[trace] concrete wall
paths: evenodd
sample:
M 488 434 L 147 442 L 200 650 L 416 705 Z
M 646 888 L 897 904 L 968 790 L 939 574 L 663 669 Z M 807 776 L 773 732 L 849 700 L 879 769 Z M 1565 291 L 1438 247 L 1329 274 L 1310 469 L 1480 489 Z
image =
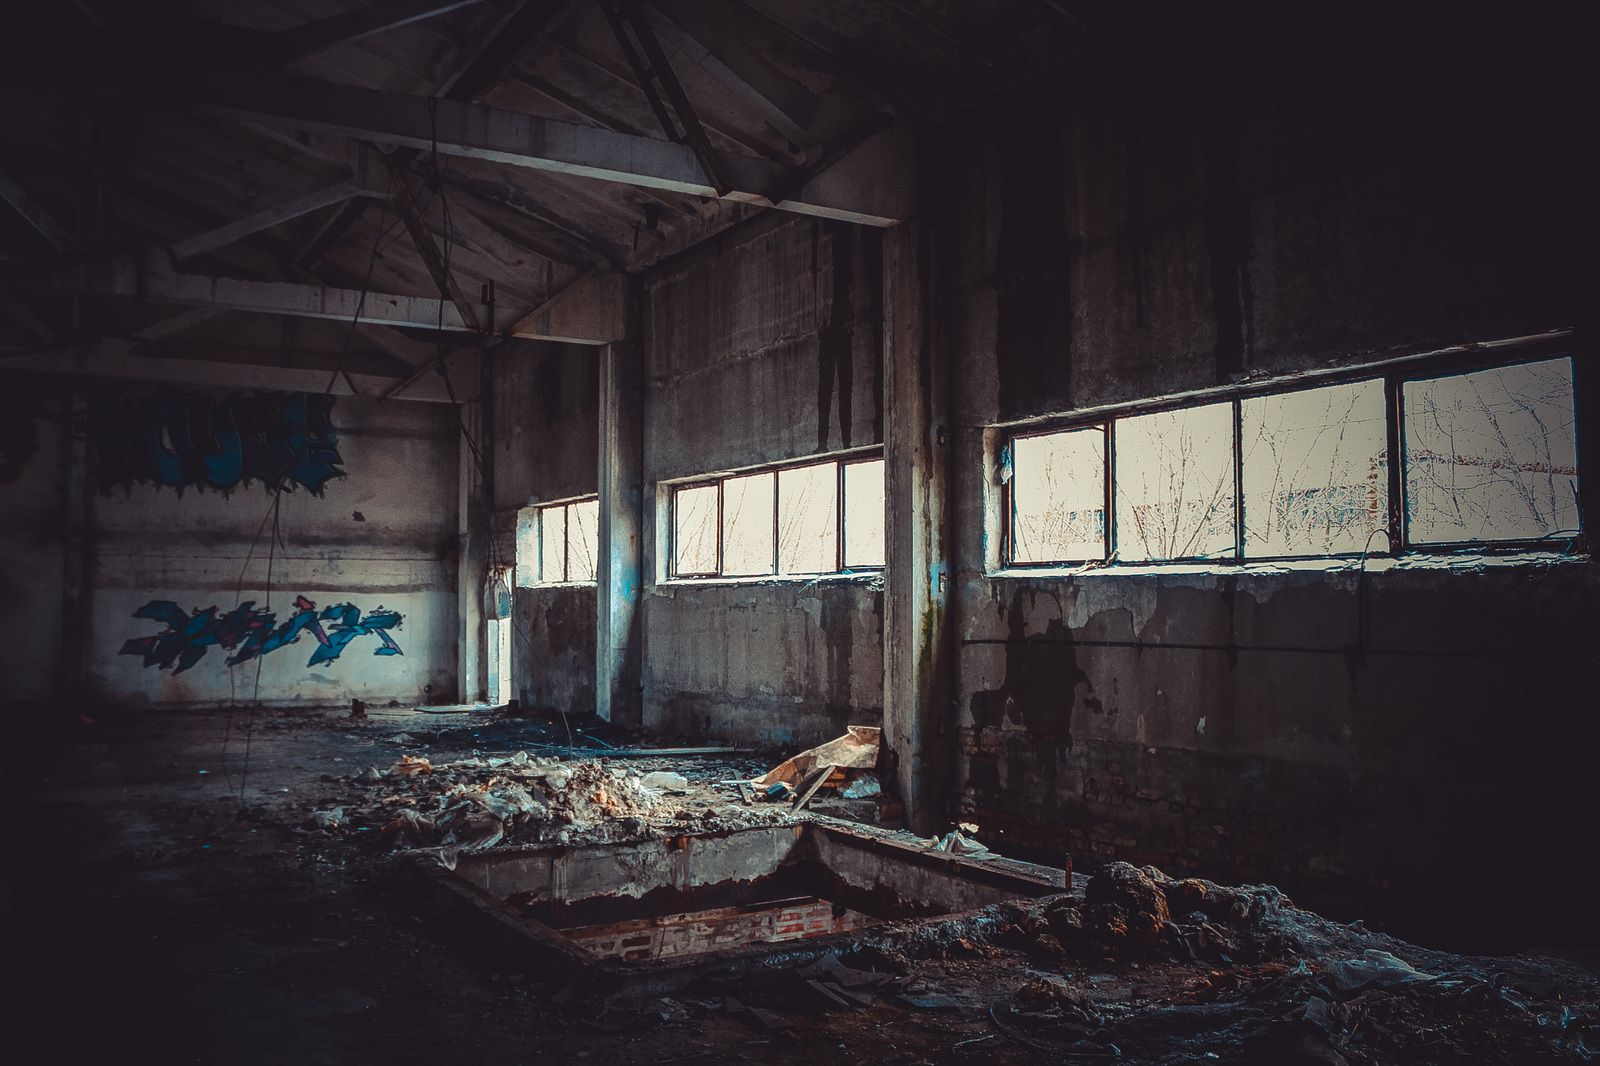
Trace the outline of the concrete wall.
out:
M 646 528 L 654 531 L 657 482 L 787 460 L 882 442 L 881 234 L 849 225 L 773 215 L 730 232 L 646 277 L 644 306 Z M 810 744 L 838 735 L 846 724 L 875 724 L 881 720 L 883 673 L 881 643 L 882 593 L 877 581 L 861 578 L 811 582 L 661 583 L 648 576 L 644 607 L 644 722 L 647 728 L 678 730 L 745 743 Z M 658 574 L 656 538 L 648 537 L 645 574 Z
M 1305 903 L 1485 940 L 1540 923 L 1528 864 L 1592 878 L 1594 802 L 1578 750 L 1593 751 L 1594 599 L 1600 572 L 1587 562 L 1458 570 L 1398 569 L 1368 578 L 1369 655 L 1353 658 L 1360 583 L 1351 573 L 1137 574 L 995 578 L 985 573 L 984 429 L 996 422 L 1367 358 L 1584 325 L 1594 310 L 1596 212 L 1574 137 L 1598 118 L 1578 80 L 1577 24 L 1497 17 L 1495 7 L 1423 5 L 1205 5 L 1024 90 L 928 138 L 965 147 L 928 171 L 940 242 L 941 334 L 954 356 L 959 744 L 953 805 L 984 825 L 984 837 L 1038 855 L 1071 848 L 1075 863 L 1121 858 L 1230 879 L 1273 879 Z M 1189 651 L 1082 646 L 1092 640 L 1195 643 Z M 1317 652 L 1250 652 L 1243 645 L 1313 647 Z
M 257 484 L 224 494 L 138 485 L 93 496 L 89 519 L 84 672 L 86 697 L 110 704 L 211 704 L 259 699 L 268 704 L 338 704 L 355 697 L 381 702 L 455 698 L 456 464 L 454 414 L 438 404 L 389 403 L 344 397 L 332 414 L 345 476 L 328 482 L 320 499 L 303 490 L 283 493 L 278 518 L 281 543 L 271 548 L 270 495 Z M 321 609 L 350 602 L 365 616 L 381 608 L 401 613 L 401 624 L 390 632 L 401 654 L 374 655 L 383 644 L 375 633 L 359 635 L 330 664 L 306 665 L 318 642 L 311 635 L 230 670 L 222 661 L 232 652 L 214 646 L 186 672 L 143 666 L 141 656 L 120 654 L 125 640 L 161 634 L 165 624 L 132 615 L 150 601 L 173 600 L 185 614 L 215 606 L 224 615 L 244 600 L 272 610 L 279 625 L 289 620 L 301 595 Z M 60 575 L 47 562 L 59 554 L 59 521 L 46 513 L 60 508 L 61 468 L 45 448 L 12 487 L 5 511 L 33 529 L 32 562 L 43 576 L 14 579 L 28 590 L 48 579 L 59 611 Z M 23 664 L 29 697 L 36 698 L 48 631 L 41 627 L 34 650 L 7 642 L 7 662 Z M 48 597 L 34 596 L 41 615 L 49 609 Z
M 594 494 L 598 483 L 598 348 L 522 341 L 499 352 L 495 365 L 495 499 L 506 528 L 514 528 L 514 511 L 528 504 Z M 513 692 L 526 707 L 589 714 L 595 710 L 596 586 L 591 584 L 514 588 L 512 654 Z M 502 559 L 513 554 L 508 536 L 495 537 Z
M 63 498 L 60 490 L 64 459 L 64 385 L 59 381 L 13 379 L 7 380 L 7 460 L 19 467 L 14 478 L 0 485 L 0 644 L 3 649 L 4 683 L 0 703 L 44 701 L 53 695 L 62 621 Z

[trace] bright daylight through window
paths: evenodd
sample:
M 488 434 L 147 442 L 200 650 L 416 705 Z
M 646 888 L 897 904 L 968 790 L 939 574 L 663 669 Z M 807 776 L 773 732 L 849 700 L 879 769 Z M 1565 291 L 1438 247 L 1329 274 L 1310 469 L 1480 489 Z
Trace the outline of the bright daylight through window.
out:
M 1576 536 L 1579 531 L 1575 415 L 1571 359 L 1560 358 L 1446 374 L 1377 377 L 1116 417 L 1095 424 L 1013 437 L 1002 465 L 1008 508 L 1006 563 L 1019 566 L 1100 561 L 1137 562 L 1331 557 L 1449 545 L 1511 545 Z M 1403 442 L 1403 508 L 1391 508 L 1390 439 L 1395 432 Z M 1390 398 L 1398 395 L 1402 416 L 1396 426 Z
M 595 582 L 598 551 L 598 501 L 594 498 L 574 502 L 525 508 L 519 514 L 517 532 L 517 584 L 523 588 L 543 584 Z
M 672 574 L 676 577 L 763 577 L 777 575 L 811 575 L 881 567 L 884 562 L 884 529 L 883 460 L 874 458 L 803 464 L 676 488 L 671 497 Z

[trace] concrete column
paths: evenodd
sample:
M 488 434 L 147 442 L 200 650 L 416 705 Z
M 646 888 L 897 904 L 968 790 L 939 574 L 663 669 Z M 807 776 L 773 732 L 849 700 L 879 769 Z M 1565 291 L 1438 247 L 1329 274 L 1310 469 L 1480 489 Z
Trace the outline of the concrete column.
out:
M 86 633 L 88 626 L 88 602 L 92 596 L 89 534 L 92 491 L 89 481 L 87 455 L 88 393 L 80 379 L 73 378 L 66 395 L 67 431 L 65 442 L 62 489 L 63 499 L 62 615 L 56 685 L 57 700 L 67 711 L 79 711 L 84 695 Z
M 953 664 L 947 604 L 949 581 L 948 373 L 929 324 L 931 281 L 929 235 L 918 222 L 907 222 L 884 232 L 883 272 L 887 555 L 884 614 L 885 736 L 896 762 L 895 773 L 908 827 L 921 834 L 944 828 L 939 799 L 945 776 L 945 735 L 950 728 Z
M 599 474 L 596 678 L 597 714 L 603 719 L 623 726 L 639 726 L 642 719 L 641 638 L 639 613 L 642 585 L 643 507 L 643 406 L 644 380 L 642 350 L 636 343 L 620 342 L 603 346 L 600 357 Z
M 472 451 L 465 437 L 456 430 L 459 458 L 458 495 L 459 554 L 458 559 L 458 642 L 459 700 L 464 703 L 487 699 L 484 597 L 484 584 L 487 572 L 488 526 L 485 492 Z M 475 440 L 482 441 L 483 421 L 479 403 L 471 402 L 460 405 L 462 423 Z

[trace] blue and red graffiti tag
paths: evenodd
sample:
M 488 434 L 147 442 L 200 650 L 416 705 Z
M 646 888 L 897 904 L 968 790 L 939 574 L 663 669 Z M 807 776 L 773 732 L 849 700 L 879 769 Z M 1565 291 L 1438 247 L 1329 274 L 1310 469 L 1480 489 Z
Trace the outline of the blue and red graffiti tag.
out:
M 380 608 L 364 616 L 351 603 L 332 605 L 318 612 L 315 603 L 302 596 L 295 599 L 295 613 L 279 626 L 273 612 L 256 609 L 254 601 L 245 601 L 228 613 L 218 616 L 216 606 L 186 614 L 174 601 L 154 600 L 133 612 L 133 617 L 165 622 L 167 630 L 154 636 L 126 640 L 119 653 L 144 656 L 144 665 L 181 673 L 198 663 L 212 646 L 236 651 L 224 661 L 230 668 L 298 641 L 303 633 L 310 633 L 318 643 L 306 666 L 326 665 L 339 658 L 346 646 L 356 637 L 375 634 L 381 642 L 374 655 L 403 655 L 388 631 L 400 627 L 402 615 Z

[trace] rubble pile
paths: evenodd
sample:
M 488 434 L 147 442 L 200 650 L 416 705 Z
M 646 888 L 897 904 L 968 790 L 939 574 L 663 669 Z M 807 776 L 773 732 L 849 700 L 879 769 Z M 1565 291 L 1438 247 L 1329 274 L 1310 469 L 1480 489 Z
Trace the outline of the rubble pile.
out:
M 453 867 L 453 852 L 511 845 L 544 846 L 578 841 L 611 842 L 657 838 L 694 829 L 707 831 L 786 823 L 792 819 L 786 809 L 769 806 L 754 808 L 727 803 L 695 812 L 675 797 L 688 791 L 690 783 L 682 774 L 662 772 L 642 773 L 633 767 L 610 765 L 603 759 L 567 761 L 519 752 L 503 757 L 469 757 L 435 765 L 426 757 L 406 755 L 385 770 L 375 766 L 341 782 L 364 793 L 360 798 L 311 812 L 297 832 L 322 839 L 365 839 L 382 849 L 429 853 Z

